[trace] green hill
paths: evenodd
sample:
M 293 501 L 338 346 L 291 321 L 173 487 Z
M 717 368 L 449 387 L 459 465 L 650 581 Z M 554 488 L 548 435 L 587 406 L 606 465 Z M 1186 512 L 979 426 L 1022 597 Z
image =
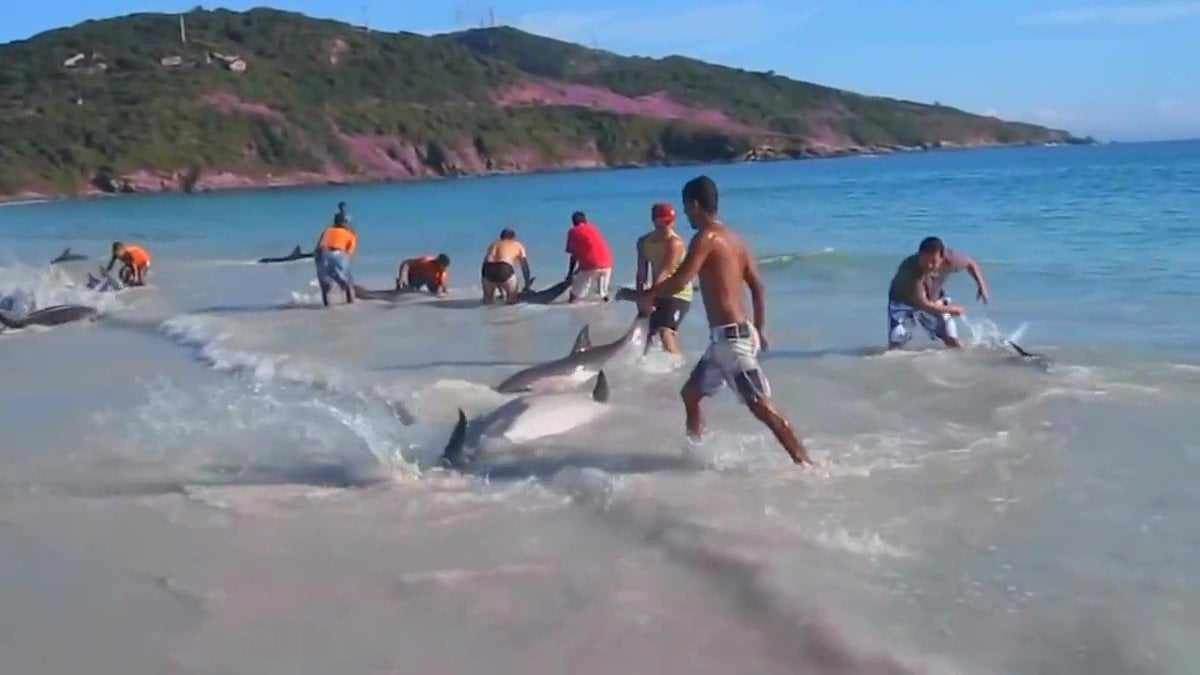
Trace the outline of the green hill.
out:
M 948 107 L 865 96 L 764 73 L 747 72 L 680 57 L 657 59 L 626 57 L 504 28 L 481 29 L 431 37 L 407 33 L 367 32 L 354 26 L 266 8 L 242 12 L 196 10 L 185 14 L 186 41 L 182 40 L 179 15 L 143 14 L 79 24 L 0 47 L 0 194 L 218 189 L 226 187 L 460 175 L 477 173 L 654 163 L 812 156 L 893 149 L 1080 141 L 1066 132 L 968 114 Z

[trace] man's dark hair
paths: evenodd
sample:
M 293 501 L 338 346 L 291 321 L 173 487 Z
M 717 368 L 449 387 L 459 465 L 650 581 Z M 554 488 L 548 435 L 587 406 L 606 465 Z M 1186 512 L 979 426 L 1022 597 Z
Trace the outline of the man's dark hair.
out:
M 339 211 L 344 211 L 346 207 L 346 203 L 344 201 L 340 201 L 339 203 L 338 201 L 337 207 Z
M 714 181 L 706 175 L 701 175 L 687 182 L 684 186 L 682 192 L 682 199 L 685 205 L 690 202 L 694 202 L 701 212 L 708 214 L 716 214 L 718 210 L 718 190 Z
M 437 256 L 436 261 L 442 266 L 447 268 L 450 264 L 450 258 L 446 254 L 442 253 Z
M 572 214 L 571 219 L 573 225 L 578 225 L 587 222 L 587 218 L 584 212 L 580 211 L 577 211 Z
M 500 235 L 500 239 L 505 240 L 510 240 L 515 239 L 515 233 L 512 229 L 506 228 L 501 231 Z
M 921 241 L 918 249 L 918 253 L 936 253 L 940 254 L 944 252 L 944 243 L 937 237 L 927 237 Z

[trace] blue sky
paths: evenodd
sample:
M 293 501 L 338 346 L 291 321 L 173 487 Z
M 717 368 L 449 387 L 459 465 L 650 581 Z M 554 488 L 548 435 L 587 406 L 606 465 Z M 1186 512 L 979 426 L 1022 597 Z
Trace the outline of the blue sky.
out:
M 1180 1 L 958 0 L 571 0 L 452 0 L 445 5 L 404 0 L 228 0 L 218 5 L 239 10 L 263 4 L 361 24 L 365 15 L 374 28 L 436 33 L 479 22 L 493 8 L 498 21 L 536 32 L 624 53 L 655 56 L 677 53 L 750 69 L 771 70 L 793 77 L 867 93 L 946 103 L 974 111 L 1041 123 L 1109 139 L 1128 140 L 1200 137 L 1200 1 Z M 46 3 L 13 3 L 0 26 L 0 41 L 6 42 L 79 21 L 140 11 L 183 11 L 198 3 L 170 0 L 52 0 Z

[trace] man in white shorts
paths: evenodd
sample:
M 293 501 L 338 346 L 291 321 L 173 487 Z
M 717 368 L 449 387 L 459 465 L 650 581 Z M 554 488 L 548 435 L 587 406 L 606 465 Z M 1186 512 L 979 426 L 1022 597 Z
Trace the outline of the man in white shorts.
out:
M 598 229 L 589 221 L 583 212 L 577 210 L 572 216 L 572 226 L 568 233 L 565 250 L 569 255 L 568 277 L 573 278 L 568 301 L 574 303 L 587 296 L 592 288 L 596 288 L 600 297 L 606 302 L 610 300 L 609 289 L 612 274 L 613 258 L 610 247 Z
M 650 315 L 657 299 L 668 298 L 680 292 L 695 278 L 699 276 L 701 293 L 710 329 L 710 344 L 680 392 L 685 408 L 687 432 L 693 439 L 702 436 L 705 423 L 701 402 L 728 384 L 754 416 L 770 429 L 795 464 L 812 463 L 786 416 L 779 411 L 771 399 L 770 385 L 758 361 L 758 351 L 767 349 L 767 341 L 761 330 L 765 320 L 765 289 L 753 257 L 740 237 L 724 225 L 718 214 L 718 192 L 715 183 L 706 176 L 700 176 L 686 183 L 681 193 L 684 209 L 690 223 L 697 233 L 691 241 L 685 258 L 673 274 L 639 294 L 639 310 Z M 745 287 L 749 287 L 753 310 L 753 321 L 747 316 L 742 296 Z

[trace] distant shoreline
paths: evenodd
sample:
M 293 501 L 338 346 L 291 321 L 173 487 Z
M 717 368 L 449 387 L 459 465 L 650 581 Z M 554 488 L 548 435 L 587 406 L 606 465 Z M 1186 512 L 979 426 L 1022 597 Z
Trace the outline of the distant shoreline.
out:
M 593 166 L 563 166 L 524 170 L 502 170 L 439 176 L 416 176 L 401 178 L 364 175 L 338 180 L 321 180 L 318 174 L 306 173 L 303 180 L 258 179 L 240 176 L 247 182 L 220 186 L 207 186 L 190 192 L 178 189 L 147 189 L 128 192 L 107 192 L 95 190 L 74 194 L 45 193 L 29 190 L 8 194 L 0 194 L 0 206 L 17 206 L 62 201 L 104 199 L 144 195 L 185 194 L 193 196 L 216 193 L 303 188 L 396 184 L 505 176 L 527 176 L 616 171 L 636 169 L 690 166 L 796 162 L 843 159 L 855 157 L 883 157 L 902 155 L 1023 148 L 1091 146 L 1108 144 L 1096 141 L 1067 143 L 1001 143 L 966 145 L 946 144 L 939 147 L 899 147 L 834 149 L 817 154 L 794 156 L 783 153 L 726 160 L 651 162 Z M 1154 141 L 1158 143 L 1187 142 L 1186 138 L 1178 141 Z

